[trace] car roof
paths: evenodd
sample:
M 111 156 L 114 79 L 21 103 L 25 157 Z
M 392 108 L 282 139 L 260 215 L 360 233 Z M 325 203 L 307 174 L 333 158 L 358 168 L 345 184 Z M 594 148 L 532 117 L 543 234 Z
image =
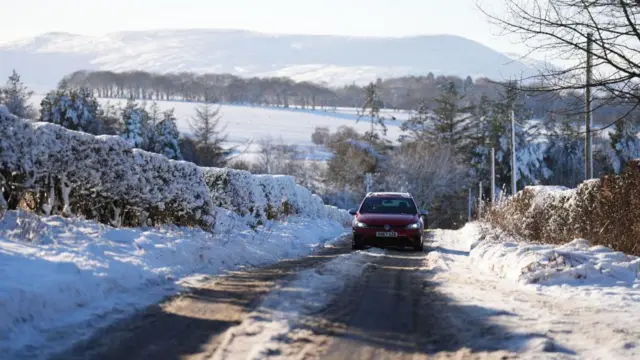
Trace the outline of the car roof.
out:
M 412 197 L 409 193 L 403 192 L 371 192 L 366 195 L 366 197 L 394 197 L 399 198 L 397 197 L 408 198 L 412 198 Z

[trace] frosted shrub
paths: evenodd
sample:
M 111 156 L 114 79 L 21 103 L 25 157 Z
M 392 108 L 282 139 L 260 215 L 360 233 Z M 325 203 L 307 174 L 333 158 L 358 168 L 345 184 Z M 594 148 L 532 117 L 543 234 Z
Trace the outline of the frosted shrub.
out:
M 204 177 L 210 196 L 215 206 L 230 210 L 242 216 L 252 216 L 258 221 L 266 219 L 266 206 L 267 202 L 264 191 L 261 187 L 259 181 L 248 171 L 223 168 L 203 168 Z
M 625 170 L 620 174 L 587 181 L 581 184 L 575 189 L 542 186 L 528 187 L 489 212 L 486 220 L 492 224 L 509 233 L 531 241 L 561 244 L 580 238 L 588 239 L 595 245 L 603 245 L 629 254 L 640 255 L 640 160 L 634 160 L 629 162 Z

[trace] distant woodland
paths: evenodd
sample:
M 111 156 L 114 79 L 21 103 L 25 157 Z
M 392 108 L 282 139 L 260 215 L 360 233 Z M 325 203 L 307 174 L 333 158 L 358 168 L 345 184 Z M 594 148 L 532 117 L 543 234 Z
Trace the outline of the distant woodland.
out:
M 365 101 L 365 86 L 352 85 L 336 87 L 310 82 L 297 82 L 285 77 L 257 78 L 244 78 L 229 74 L 197 74 L 188 72 L 161 74 L 142 71 L 121 72 L 101 71 L 77 71 L 64 77 L 60 83 L 63 87 L 68 86 L 76 88 L 85 87 L 93 91 L 97 97 L 142 100 L 205 102 L 257 105 L 256 106 L 298 107 L 325 110 L 338 107 L 348 107 L 361 108 Z M 446 76 L 430 73 L 423 76 L 409 76 L 386 79 L 378 79 L 375 83 L 381 107 L 402 110 L 418 110 L 422 105 L 434 109 L 445 88 L 452 83 L 464 97 L 465 102 L 472 106 L 479 104 L 483 96 L 491 100 L 499 98 L 503 85 L 486 78 L 473 79 L 469 77 Z M 524 97 L 525 107 L 531 111 L 532 117 L 543 118 L 552 113 L 572 114 L 582 112 L 583 98 L 579 95 L 568 93 L 561 94 L 552 92 L 540 93 L 531 92 Z M 595 106 L 594 124 L 609 123 L 626 110 L 624 106 L 609 102 L 604 106 Z

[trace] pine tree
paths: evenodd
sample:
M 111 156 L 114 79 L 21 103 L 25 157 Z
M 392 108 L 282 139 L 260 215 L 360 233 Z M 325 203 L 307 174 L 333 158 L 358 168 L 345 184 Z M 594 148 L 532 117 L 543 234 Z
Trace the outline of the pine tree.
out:
M 515 125 L 517 176 L 517 185 L 520 190 L 524 185 L 537 184 L 551 175 L 544 161 L 544 147 L 526 132 L 531 114 L 524 106 L 522 95 L 515 86 L 510 85 L 506 86 L 499 100 L 493 102 L 490 115 L 489 126 L 488 148 L 494 147 L 496 154 L 496 185 L 507 184 L 507 188 L 510 189 L 511 179 L 511 112 L 514 111 Z
M 377 83 L 372 82 L 365 87 L 364 103 L 358 115 L 357 121 L 359 121 L 361 117 L 368 116 L 370 121 L 370 129 L 365 134 L 365 139 L 372 143 L 381 140 L 380 132 L 383 136 L 387 134 L 387 129 L 384 117 L 381 116 L 380 111 L 384 104 L 380 98 L 378 87 L 381 82 L 379 78 Z
M 628 161 L 636 158 L 640 158 L 640 140 L 638 137 L 640 133 L 640 121 L 638 121 L 637 114 L 632 115 L 616 123 L 614 131 L 609 135 L 611 148 L 609 157 L 611 165 L 616 173 L 619 173 L 624 170 Z
M 123 127 L 118 108 L 113 104 L 107 101 L 104 105 L 100 107 L 97 118 L 98 126 L 100 130 L 96 135 L 118 135 L 122 133 Z
M 9 77 L 5 87 L 0 90 L 0 104 L 4 105 L 8 108 L 9 112 L 23 119 L 35 119 L 37 115 L 34 108 L 29 102 L 34 92 L 29 90 L 22 82 L 19 75 L 14 69 L 12 75 Z
M 124 124 L 124 129 L 121 135 L 132 147 L 143 149 L 145 145 L 145 134 L 146 130 L 144 122 L 144 119 L 146 111 L 137 104 L 133 99 L 129 99 L 126 105 L 121 112 L 121 117 Z
M 156 129 L 159 122 L 163 120 L 165 115 L 160 109 L 156 101 L 153 101 L 151 105 L 147 111 L 145 106 L 145 112 L 146 116 L 143 120 L 144 128 L 145 129 L 144 134 L 145 143 L 144 148 L 149 151 L 155 151 L 158 142 Z
M 473 106 L 465 104 L 465 96 L 459 94 L 453 82 L 449 82 L 444 89 L 443 93 L 436 99 L 437 106 L 434 110 L 434 136 L 433 141 L 437 143 L 444 142 L 453 147 L 461 153 L 468 151 L 468 139 L 471 125 Z
M 220 108 L 214 109 L 210 103 L 206 103 L 196 106 L 196 114 L 190 123 L 196 147 L 196 164 L 203 166 L 221 167 L 226 163 L 225 159 L 228 152 L 223 149 L 222 145 L 226 140 L 227 136 L 222 133 L 225 129 L 218 129 L 221 118 L 219 115 Z
M 176 125 L 176 120 L 173 109 L 163 112 L 163 119 L 158 122 L 155 126 L 156 141 L 154 151 L 171 159 L 178 160 L 183 160 L 179 144 L 179 132 Z
M 468 75 L 464 82 L 463 87 L 464 92 L 465 94 L 470 92 L 472 89 L 474 85 L 474 83 L 473 79 L 469 76 Z
M 474 110 L 474 124 L 470 138 L 471 144 L 471 150 L 469 156 L 469 161 L 471 166 L 470 171 L 470 176 L 480 181 L 487 181 L 490 177 L 490 160 L 491 148 L 495 146 L 495 141 L 492 141 L 493 128 L 492 103 L 486 95 L 483 95 Z
M 99 105 L 91 90 L 86 88 L 76 89 L 67 88 L 51 92 L 46 95 L 41 102 L 41 108 L 40 121 L 58 124 L 68 129 L 96 134 L 100 132 L 99 125 L 97 121 L 97 117 L 99 112 Z
M 552 185 L 560 185 L 570 187 L 574 187 L 584 180 L 584 142 L 583 135 L 580 133 L 581 129 L 582 120 L 562 117 L 548 117 L 544 123 L 544 129 L 548 143 L 545 153 L 545 161 L 547 166 L 550 171 L 550 177 L 546 179 L 546 183 Z

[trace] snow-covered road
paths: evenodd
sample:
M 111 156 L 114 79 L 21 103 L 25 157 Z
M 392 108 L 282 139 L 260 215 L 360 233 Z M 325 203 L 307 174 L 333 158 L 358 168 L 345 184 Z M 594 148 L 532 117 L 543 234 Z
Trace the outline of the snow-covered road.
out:
M 565 285 L 532 284 L 514 281 L 507 262 L 501 263 L 487 248 L 505 245 L 478 244 L 478 227 L 468 226 L 460 231 L 436 231 L 430 234 L 430 246 L 422 253 L 392 249 L 370 249 L 352 252 L 347 240 L 319 250 L 309 257 L 218 278 L 199 277 L 183 280 L 193 291 L 176 297 L 101 332 L 90 340 L 63 354 L 59 358 L 175 359 L 179 358 L 202 359 L 325 358 L 333 359 L 392 358 L 420 359 L 424 358 L 493 359 L 515 357 L 529 359 L 638 359 L 640 305 L 637 288 L 629 284 L 590 283 Z

